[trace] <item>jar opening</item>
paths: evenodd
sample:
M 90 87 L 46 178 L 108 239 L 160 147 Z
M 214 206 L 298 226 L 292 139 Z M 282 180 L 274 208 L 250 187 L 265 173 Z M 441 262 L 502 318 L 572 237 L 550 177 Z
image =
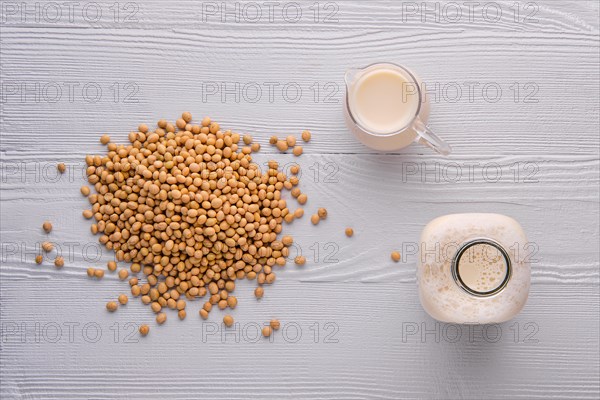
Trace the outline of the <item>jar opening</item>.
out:
M 461 289 L 472 295 L 480 297 L 486 297 L 494 295 L 502 291 L 507 285 L 512 273 L 512 268 L 510 258 L 504 248 L 498 243 L 489 239 L 476 239 L 463 244 L 454 257 L 452 263 L 452 274 L 454 279 Z

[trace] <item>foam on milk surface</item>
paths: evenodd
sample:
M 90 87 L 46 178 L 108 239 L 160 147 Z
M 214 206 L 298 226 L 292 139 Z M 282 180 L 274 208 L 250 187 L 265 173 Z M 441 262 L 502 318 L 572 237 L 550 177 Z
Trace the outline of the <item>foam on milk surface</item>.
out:
M 479 243 L 468 248 L 462 255 L 458 262 L 458 274 L 465 285 L 473 291 L 484 293 L 493 291 L 502 284 L 508 272 L 508 266 L 503 256 L 497 248 L 488 244 L 483 243 Z

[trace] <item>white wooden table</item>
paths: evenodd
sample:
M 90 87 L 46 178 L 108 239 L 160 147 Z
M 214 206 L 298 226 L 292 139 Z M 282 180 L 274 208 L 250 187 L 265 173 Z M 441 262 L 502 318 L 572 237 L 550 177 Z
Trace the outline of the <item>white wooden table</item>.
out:
M 247 398 L 407 398 L 472 399 L 599 398 L 599 330 L 599 4 L 592 0 L 457 3 L 409 2 L 379 0 L 322 2 L 228 3 L 224 15 L 220 2 L 150 0 L 129 2 L 2 2 L 2 23 L 0 27 L 1 109 L 1 221 L 0 318 L 1 399 Z M 157 327 L 150 309 L 135 300 L 109 316 L 103 304 L 129 287 L 110 273 L 100 282 L 86 278 L 86 267 L 102 267 L 113 256 L 98 245 L 81 213 L 87 202 L 80 194 L 84 154 L 101 152 L 98 136 L 107 132 L 119 143 L 140 123 L 175 118 L 188 109 L 198 118 L 209 114 L 224 127 L 254 135 L 263 146 L 259 162 L 275 157 L 285 164 L 299 160 L 303 170 L 301 188 L 310 195 L 307 212 L 325 205 L 331 216 L 315 229 L 306 218 L 286 228 L 309 261 L 303 269 L 288 264 L 260 303 L 254 299 L 252 283 L 238 284 L 239 306 L 233 311 L 239 329 L 223 331 L 220 325 L 223 313 L 217 310 L 206 323 L 196 316 L 201 302 L 191 304 L 185 322 L 170 314 L 166 325 Z M 418 303 L 415 248 L 423 225 L 435 217 L 454 212 L 495 212 L 509 215 L 521 222 L 535 248 L 530 298 L 523 312 L 513 321 L 497 326 L 459 329 L 429 319 Z M 453 146 L 455 152 L 446 160 L 416 145 L 395 154 L 377 154 L 359 144 L 346 130 L 342 117 L 343 71 L 376 61 L 399 62 L 416 70 L 427 84 L 432 102 L 431 126 Z M 304 129 L 314 132 L 302 158 L 277 154 L 268 144 L 269 135 L 298 134 Z M 66 267 L 56 270 L 47 259 L 41 267 L 33 262 L 40 242 L 46 239 L 40 228 L 46 218 L 55 224 L 51 237 L 66 258 Z M 284 325 L 271 342 L 255 338 L 257 326 L 275 317 Z M 142 339 L 131 333 L 139 323 L 150 323 L 151 335 Z M 57 178 L 55 166 L 60 160 L 68 164 L 68 173 Z M 402 263 L 392 264 L 388 255 L 396 249 L 403 253 Z M 344 237 L 345 226 L 355 227 L 355 238 Z

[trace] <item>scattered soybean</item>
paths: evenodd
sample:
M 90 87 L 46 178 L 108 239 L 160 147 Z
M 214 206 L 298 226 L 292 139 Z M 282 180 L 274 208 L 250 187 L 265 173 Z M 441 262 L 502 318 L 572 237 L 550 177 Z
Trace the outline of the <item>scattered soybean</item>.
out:
M 45 221 L 42 226 L 43 230 L 47 233 L 49 233 L 51 232 L 53 227 L 50 221 Z

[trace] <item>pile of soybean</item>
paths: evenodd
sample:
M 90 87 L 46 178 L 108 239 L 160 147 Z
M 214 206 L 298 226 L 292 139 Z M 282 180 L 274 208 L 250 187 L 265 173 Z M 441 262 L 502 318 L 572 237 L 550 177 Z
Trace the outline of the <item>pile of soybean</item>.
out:
M 138 297 L 157 314 L 156 320 L 160 325 L 166 321 L 165 309 L 175 309 L 182 320 L 186 317 L 186 301 L 209 296 L 199 314 L 205 320 L 214 306 L 223 309 L 236 307 L 237 299 L 233 294 L 238 279 L 257 280 L 256 298 L 263 297 L 263 286 L 275 282 L 275 268 L 285 266 L 293 240 L 291 236 L 281 236 L 283 221 L 290 222 L 304 214 L 300 209 L 290 211 L 281 191 L 295 189 L 294 198 L 299 196 L 298 166 L 292 167 L 292 177 L 285 176 L 276 161 L 270 161 L 265 171 L 252 161 L 251 153 L 261 149 L 250 137 L 222 130 L 218 124 L 207 117 L 198 124 L 192 124 L 192 115 L 187 111 L 173 124 L 161 119 L 154 130 L 143 124 L 129 134 L 129 145 L 114 144 L 106 134 L 100 139 L 109 151 L 104 155 L 86 156 L 88 182 L 96 188 L 94 194 L 85 186 L 81 192 L 88 197 L 92 208 L 83 212 L 84 216 L 93 220 L 92 232 L 99 235 L 99 241 L 114 252 L 117 260 L 129 263 L 131 273 L 144 277 L 131 277 L 126 268 L 117 272 L 120 279 L 129 279 L 132 295 Z M 118 309 L 118 302 L 108 302 L 107 307 L 111 312 Z M 116 263 L 110 262 L 108 271 L 116 271 Z M 303 257 L 298 257 L 297 264 L 304 264 Z M 302 194 L 303 205 L 307 197 Z M 127 302 L 119 298 L 120 305 Z

